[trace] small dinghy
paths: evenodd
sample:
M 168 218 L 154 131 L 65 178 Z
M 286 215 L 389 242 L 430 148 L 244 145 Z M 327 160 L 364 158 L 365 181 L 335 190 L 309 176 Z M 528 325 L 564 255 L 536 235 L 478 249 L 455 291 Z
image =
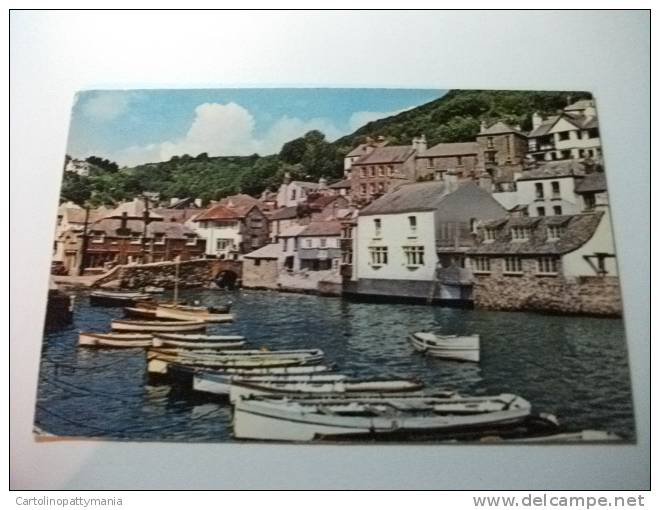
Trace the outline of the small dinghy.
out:
M 106 347 L 122 347 L 126 348 L 145 347 L 152 347 L 153 337 L 149 334 L 127 333 L 104 333 L 80 332 L 78 345 L 83 346 Z
M 409 379 L 374 379 L 370 380 L 364 379 L 347 379 L 336 381 L 321 381 L 317 380 L 305 381 L 258 381 L 246 379 L 238 379 L 231 382 L 229 397 L 232 403 L 242 398 L 248 398 L 255 395 L 305 395 L 318 393 L 333 394 L 358 395 L 362 393 L 377 394 L 390 393 L 401 393 L 419 391 L 424 387 L 422 382 Z
M 245 338 L 241 336 L 229 336 L 213 335 L 206 339 L 187 339 L 186 336 L 191 336 L 195 337 L 204 336 L 209 337 L 209 335 L 172 335 L 183 338 L 172 338 L 168 335 L 156 334 L 153 341 L 153 347 L 160 348 L 198 349 L 215 349 L 219 350 L 236 349 L 243 347 L 245 344 Z
M 443 336 L 437 335 L 431 332 L 418 332 L 410 334 L 409 341 L 415 350 L 434 357 L 465 361 L 479 362 L 480 356 L 480 342 L 479 335 L 469 335 L 465 336 L 453 335 Z
M 151 373 L 150 375 L 166 375 L 168 379 L 182 386 L 193 388 L 194 380 L 198 376 L 204 379 L 208 392 L 228 395 L 230 378 L 235 376 L 240 377 L 300 377 L 324 375 L 337 377 L 337 374 L 328 374 L 334 367 L 325 365 L 301 365 L 273 367 L 247 367 L 237 368 L 233 367 L 217 368 L 208 368 L 175 362 L 166 363 L 166 372 L 158 374 Z
M 99 291 L 94 291 L 89 294 L 89 298 L 91 306 L 106 306 L 110 307 L 115 306 L 130 306 L 139 301 L 147 300 L 152 297 L 146 293 L 97 290 Z
M 196 391 L 214 394 L 218 395 L 229 396 L 233 382 L 243 382 L 259 384 L 264 383 L 336 383 L 346 380 L 348 376 L 341 374 L 317 372 L 304 374 L 288 373 L 272 373 L 269 375 L 260 375 L 252 374 L 246 371 L 241 374 L 200 369 L 194 373 L 192 383 L 192 389 Z M 314 365 L 308 368 L 321 368 L 319 365 Z M 309 367 L 292 367 L 292 369 L 297 368 L 307 368 Z
M 155 309 L 146 308 L 142 307 L 124 307 L 124 313 L 125 317 L 135 319 L 140 319 L 157 320 Z
M 111 321 L 111 326 L 113 330 L 118 331 L 156 332 L 170 332 L 193 331 L 206 330 L 206 323 L 200 320 L 178 321 L 165 321 L 157 320 L 153 321 L 145 320 L 133 320 L 115 319 Z
M 212 323 L 217 323 L 232 322 L 234 318 L 233 314 L 225 313 L 210 313 L 207 309 L 201 310 L 190 310 L 195 307 L 190 307 L 179 305 L 164 305 L 158 304 L 155 310 L 156 317 L 164 319 L 189 320 L 197 319 Z
M 531 413 L 531 404 L 521 397 L 510 394 L 481 397 L 468 397 L 449 392 L 440 395 L 424 396 L 386 396 L 354 397 L 344 396 L 292 398 L 288 397 L 256 396 L 234 402 L 233 433 L 235 438 L 266 440 L 293 441 L 310 441 L 316 439 L 366 438 L 373 437 L 408 439 L 418 436 L 442 438 L 457 431 L 491 430 L 514 425 L 525 420 Z
M 193 305 L 187 305 L 183 303 L 176 304 L 172 303 L 158 303 L 157 306 L 163 308 L 179 310 L 183 312 L 203 314 L 225 314 L 230 312 L 232 303 L 230 302 L 224 305 L 214 306 L 203 306 L 195 304 Z

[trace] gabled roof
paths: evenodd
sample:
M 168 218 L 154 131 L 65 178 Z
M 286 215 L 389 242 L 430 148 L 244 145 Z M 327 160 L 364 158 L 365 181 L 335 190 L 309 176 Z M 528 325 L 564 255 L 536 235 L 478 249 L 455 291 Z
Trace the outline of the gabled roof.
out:
M 66 222 L 70 224 L 84 224 L 85 218 L 85 210 L 81 208 L 66 208 L 61 211 L 61 215 Z M 95 209 L 90 209 L 89 213 L 88 222 L 90 224 L 107 216 L 110 212 L 106 207 Z
M 163 218 L 167 222 L 179 222 L 183 223 L 205 212 L 204 210 L 197 208 L 159 208 L 152 210 L 157 214 Z
M 408 160 L 412 156 L 414 155 L 415 151 L 411 146 L 385 146 L 381 147 L 377 147 L 371 152 L 363 156 L 352 164 L 354 165 L 377 164 L 387 164 L 402 163 Z
M 307 227 L 307 225 L 292 225 L 282 231 L 277 237 L 298 237 Z
M 513 133 L 518 135 L 525 136 L 520 129 L 513 127 L 506 123 L 502 121 L 497 121 L 496 123 L 482 130 L 477 136 L 483 136 L 503 134 Z
M 265 204 L 258 199 L 246 194 L 236 194 L 224 198 L 217 202 L 217 204 L 222 205 L 235 210 L 241 214 L 247 214 L 255 205 L 261 210 L 268 208 Z
M 530 218 L 511 217 L 505 223 L 495 224 L 486 223 L 482 226 L 495 230 L 494 235 L 495 239 L 491 242 L 482 242 L 468 250 L 468 254 L 479 255 L 559 255 L 571 252 L 577 249 L 587 242 L 594 234 L 603 214 L 602 212 L 565 216 L 549 216 Z M 517 226 L 526 226 L 529 230 L 529 241 L 511 241 L 511 228 Z M 563 232 L 557 241 L 548 241 L 548 226 L 563 226 Z
M 320 195 L 308 201 L 308 207 L 312 209 L 322 209 L 327 207 L 337 200 L 339 200 L 343 202 L 347 202 L 347 198 L 342 195 Z
M 282 252 L 279 243 L 270 243 L 254 251 L 244 255 L 245 258 L 258 259 L 278 259 Z
M 150 222 L 147 226 L 147 237 L 151 237 L 157 234 L 161 234 L 170 239 L 185 239 L 196 236 L 195 232 L 181 223 L 171 222 L 156 221 Z M 95 232 L 102 233 L 110 237 L 117 235 L 117 229 L 121 228 L 122 220 L 115 218 L 105 218 L 96 222 L 90 226 L 90 232 Z M 126 223 L 126 227 L 131 233 L 143 235 L 144 231 L 144 221 L 135 219 L 129 219 Z
M 341 222 L 334 220 L 329 221 L 319 221 L 310 223 L 299 235 L 299 237 L 328 236 L 341 235 Z
M 144 201 L 137 198 L 132 201 L 119 204 L 113 211 L 105 216 L 109 218 L 119 218 L 123 216 L 123 213 L 126 213 L 127 218 L 142 218 L 146 209 Z M 149 211 L 149 217 L 153 220 L 160 220 L 164 219 L 150 208 Z
M 577 160 L 573 159 L 567 159 L 569 160 L 553 161 L 540 164 L 535 168 L 523 171 L 521 176 L 517 180 L 518 182 L 523 181 L 553 178 L 571 177 L 582 176 L 585 174 L 585 169 L 583 164 Z
M 328 188 L 333 189 L 351 188 L 351 180 L 349 179 L 345 179 L 338 181 L 328 185 Z
M 563 111 L 577 111 L 575 110 L 581 111 L 589 107 L 594 107 L 594 102 L 590 99 L 581 99 L 565 107 Z
M 597 117 L 591 116 L 586 116 L 581 114 L 569 112 L 566 112 L 559 115 L 551 116 L 546 119 L 536 128 L 531 131 L 528 135 L 528 137 L 538 137 L 543 136 L 549 133 L 557 122 L 562 118 L 569 122 L 579 129 L 590 129 L 598 126 L 598 122 Z
M 284 207 L 276 210 L 272 212 L 270 216 L 270 220 L 273 221 L 291 219 L 298 218 L 298 206 L 290 206 L 288 207 Z
M 369 144 L 365 143 L 360 144 L 349 152 L 345 157 L 351 157 L 360 156 L 364 154 L 366 148 Z M 387 145 L 388 141 L 384 140 L 385 141 L 373 142 L 372 141 L 371 145 L 378 147 L 382 147 Z
M 417 156 L 422 158 L 427 157 L 436 157 L 479 154 L 479 144 L 476 142 L 464 142 L 460 143 L 440 143 L 432 147 Z
M 237 210 L 236 208 L 230 208 L 219 204 L 212 207 L 193 219 L 197 222 L 209 220 L 236 220 L 245 217 L 245 212 Z M 251 209 L 256 206 L 252 206 Z

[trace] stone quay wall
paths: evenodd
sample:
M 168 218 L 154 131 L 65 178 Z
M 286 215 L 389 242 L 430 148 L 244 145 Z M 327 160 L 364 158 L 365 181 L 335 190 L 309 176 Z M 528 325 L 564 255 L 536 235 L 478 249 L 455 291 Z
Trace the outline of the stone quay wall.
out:
M 570 280 L 559 277 L 546 277 L 530 276 L 493 278 L 486 276 L 476 276 L 474 286 L 474 307 L 480 309 L 515 311 L 521 310 L 551 313 L 592 315 L 597 316 L 613 316 L 617 317 L 622 315 L 622 304 L 618 278 L 593 276 L 576 278 Z
M 117 266 L 94 283 L 95 287 L 112 284 L 120 288 L 137 289 L 147 286 L 154 286 L 168 288 L 173 288 L 176 280 L 177 264 L 172 261 L 146 264 Z M 242 262 L 216 259 L 199 259 L 179 262 L 178 277 L 179 288 L 205 286 L 214 281 L 222 271 L 234 271 L 241 279 L 242 269 Z

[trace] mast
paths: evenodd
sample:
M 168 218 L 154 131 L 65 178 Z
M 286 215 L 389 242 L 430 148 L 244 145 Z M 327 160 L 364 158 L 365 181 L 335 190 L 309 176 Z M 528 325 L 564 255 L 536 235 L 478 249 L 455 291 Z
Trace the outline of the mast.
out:
M 173 301 L 174 305 L 178 305 L 178 296 L 179 274 L 179 270 L 180 256 L 177 256 L 175 260 L 175 273 L 174 292 Z

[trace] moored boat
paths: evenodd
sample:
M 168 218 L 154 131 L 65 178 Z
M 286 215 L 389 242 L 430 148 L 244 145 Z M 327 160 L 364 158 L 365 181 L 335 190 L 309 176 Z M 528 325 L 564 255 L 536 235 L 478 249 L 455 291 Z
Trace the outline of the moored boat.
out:
M 214 306 L 188 305 L 181 303 L 177 304 L 171 303 L 158 303 L 157 306 L 162 308 L 171 309 L 175 309 L 184 312 L 203 314 L 225 314 L 230 312 L 232 303 L 230 302 L 224 305 Z
M 336 381 L 311 380 L 307 381 L 261 381 L 246 379 L 237 379 L 231 382 L 229 397 L 232 403 L 242 398 L 248 398 L 255 395 L 304 395 L 325 393 L 330 394 L 342 394 L 346 395 L 398 393 L 412 392 L 421 390 L 424 386 L 422 382 L 411 379 L 347 379 Z
M 113 330 L 120 331 L 158 332 L 170 332 L 193 331 L 206 330 L 206 322 L 198 320 L 181 321 L 141 320 L 115 319 L 111 321 L 111 326 Z
M 157 320 L 155 309 L 146 308 L 138 306 L 136 307 L 124 307 L 124 313 L 125 317 L 129 318 L 140 319 Z
M 478 362 L 480 358 L 480 342 L 479 335 L 467 335 L 463 336 L 455 335 L 447 335 L 445 336 L 437 335 L 431 332 L 416 332 L 409 335 L 408 339 L 415 350 L 434 357 L 465 361 Z
M 153 340 L 153 347 L 158 348 L 194 349 L 204 349 L 227 350 L 238 349 L 245 345 L 244 337 L 236 336 L 231 337 L 229 336 L 224 340 L 203 341 L 197 340 L 193 341 L 170 339 L 164 338 L 156 335 Z
M 284 383 L 332 383 L 341 382 L 349 377 L 343 374 L 327 373 L 330 369 L 319 365 L 299 367 L 291 367 L 291 370 L 312 368 L 317 369 L 326 368 L 322 371 L 318 370 L 310 373 L 278 372 L 274 369 L 269 373 L 264 370 L 245 370 L 238 372 L 199 369 L 193 373 L 192 389 L 201 392 L 227 396 L 230 394 L 232 382 L 267 383 L 273 382 Z
M 78 344 L 82 346 L 109 347 L 124 347 L 128 348 L 143 347 L 151 347 L 154 338 L 150 334 L 130 333 L 106 333 L 80 332 Z
M 235 438 L 289 441 L 309 441 L 322 438 L 360 438 L 385 436 L 406 439 L 418 435 L 443 437 L 452 432 L 485 429 L 489 430 L 515 425 L 531 414 L 531 406 L 528 401 L 516 395 L 508 394 L 486 397 L 467 397 L 448 392 L 440 395 L 426 396 L 309 397 L 302 398 L 258 396 L 235 401 L 233 419 L 233 434 Z
M 96 290 L 90 293 L 89 296 L 90 304 L 93 306 L 130 306 L 139 301 L 148 300 L 152 297 L 147 293 L 123 291 Z
M 166 319 L 189 320 L 201 320 L 207 322 L 219 323 L 230 322 L 234 321 L 234 314 L 224 313 L 223 314 L 198 311 L 192 311 L 184 309 L 190 307 L 182 307 L 178 305 L 172 305 L 172 307 L 160 305 L 158 305 L 155 310 L 156 316 L 158 318 Z

